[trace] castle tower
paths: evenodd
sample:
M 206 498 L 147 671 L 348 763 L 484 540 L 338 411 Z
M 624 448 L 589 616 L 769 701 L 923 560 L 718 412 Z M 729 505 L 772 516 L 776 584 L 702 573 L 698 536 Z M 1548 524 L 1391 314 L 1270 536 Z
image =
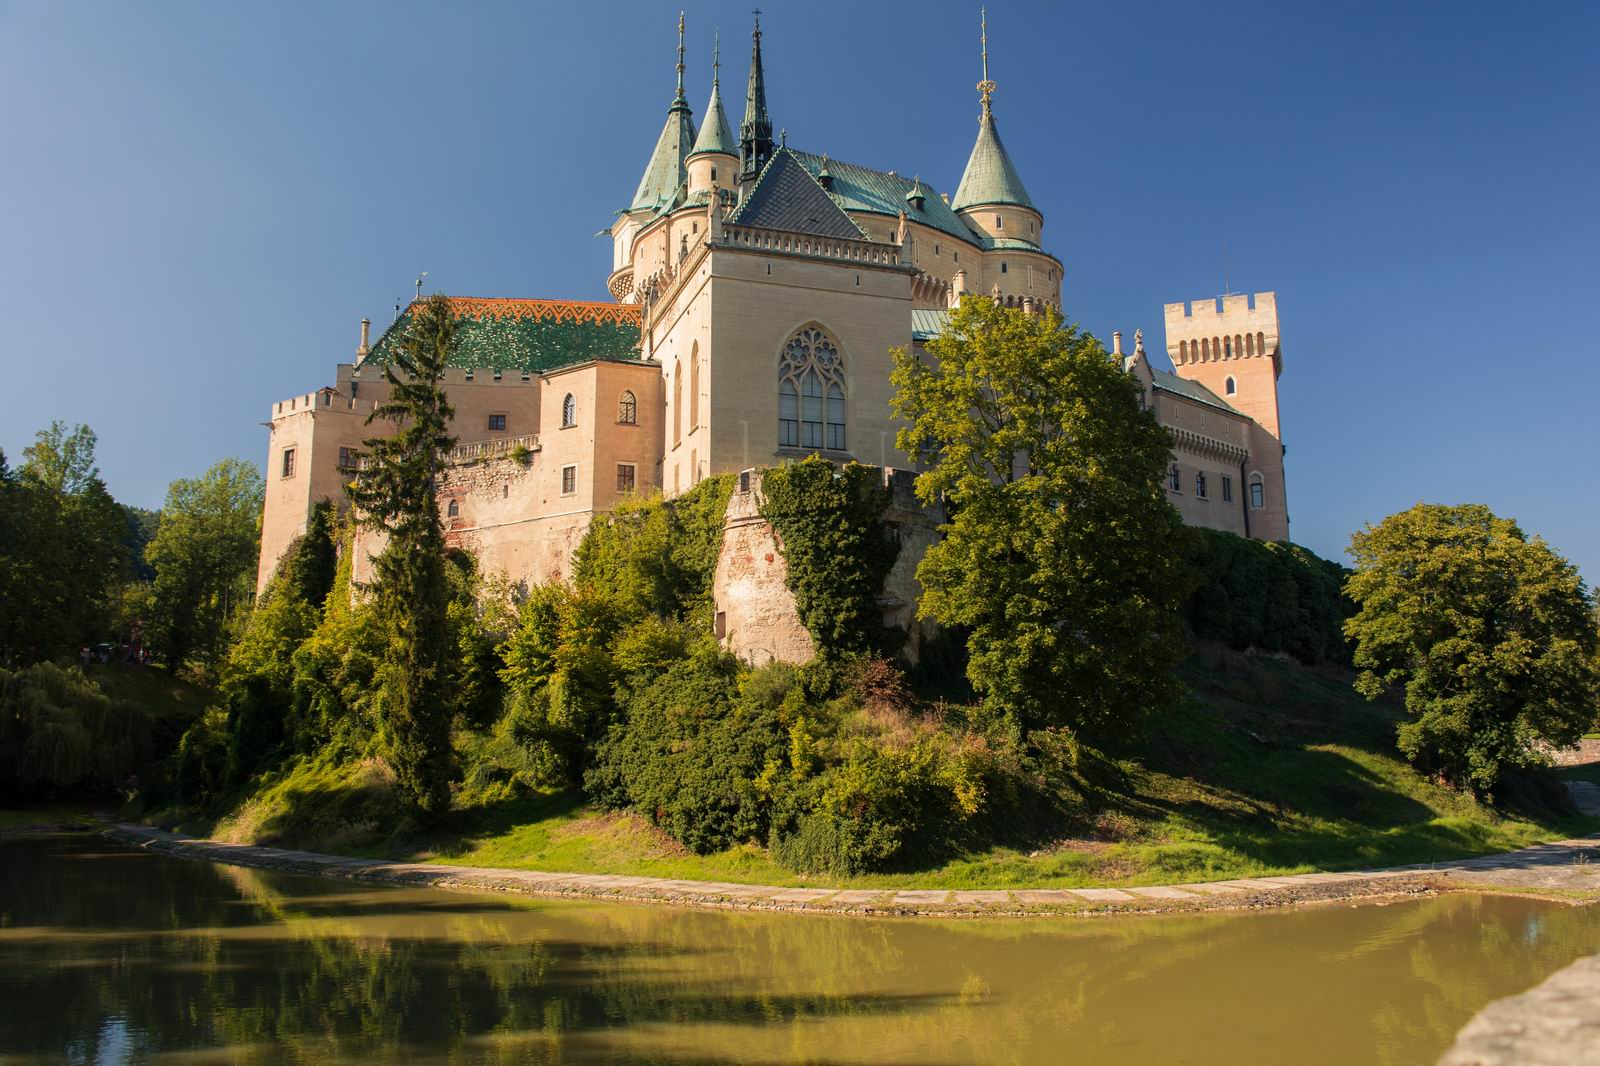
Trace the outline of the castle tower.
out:
M 758 11 L 752 37 L 752 56 L 747 88 L 746 107 L 739 134 L 740 168 L 739 176 L 741 195 L 748 192 L 772 155 L 773 145 L 772 125 L 767 109 L 761 51 L 761 34 Z
M 711 95 L 702 124 L 687 161 L 689 191 L 691 195 L 704 191 L 733 187 L 737 181 L 739 142 L 735 140 L 728 123 L 720 96 L 720 41 L 714 46 L 713 82 Z
M 1278 408 L 1277 381 L 1282 369 L 1275 292 L 1223 296 L 1220 312 L 1214 299 L 1193 300 L 1192 311 L 1182 301 L 1164 306 L 1167 352 L 1179 376 L 1201 383 L 1226 402 L 1252 418 L 1278 440 L 1282 440 Z
M 686 178 L 686 160 L 697 135 L 684 90 L 684 18 L 681 11 L 678 22 L 678 52 L 676 93 L 668 112 L 667 119 L 628 211 L 654 210 L 671 203 Z
M 1042 226 L 1042 215 L 1034 206 L 998 134 L 991 98 L 997 87 L 988 74 L 986 12 L 983 17 L 981 41 L 983 78 L 977 85 L 981 101 L 979 133 L 951 206 L 964 222 L 986 238 L 1016 240 L 1038 248 Z

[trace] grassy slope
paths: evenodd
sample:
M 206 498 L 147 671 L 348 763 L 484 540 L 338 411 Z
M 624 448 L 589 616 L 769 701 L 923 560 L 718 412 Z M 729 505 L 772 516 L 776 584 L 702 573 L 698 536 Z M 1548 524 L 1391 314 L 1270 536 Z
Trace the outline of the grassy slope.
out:
M 1208 650 L 1184 669 L 1191 694 L 1181 707 L 1151 724 L 1143 759 L 1121 763 L 1129 787 L 1091 820 L 1025 847 L 993 847 L 929 869 L 855 878 L 858 886 L 1038 886 L 1135 885 L 1421 862 L 1497 852 L 1600 828 L 1597 820 L 1545 815 L 1531 820 L 1504 816 L 1414 774 L 1393 752 L 1395 709 L 1369 703 L 1352 694 L 1349 674 Z M 357 767 L 303 767 L 278 780 L 219 823 L 189 827 L 240 841 L 278 842 L 361 855 L 418 858 L 461 864 L 782 884 L 819 883 L 776 867 L 761 848 L 747 846 L 695 857 L 637 816 L 600 813 L 569 796 L 547 797 L 457 813 L 450 830 L 418 838 L 384 815 L 390 783 L 379 765 Z

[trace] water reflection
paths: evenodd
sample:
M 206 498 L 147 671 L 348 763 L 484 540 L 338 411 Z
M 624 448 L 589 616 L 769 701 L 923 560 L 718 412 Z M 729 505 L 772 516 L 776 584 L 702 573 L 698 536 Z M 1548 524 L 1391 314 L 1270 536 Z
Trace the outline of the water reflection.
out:
M 1529 986 L 1579 955 L 1600 949 L 1600 912 L 1525 901 L 1459 896 L 1389 906 L 1127 920 L 926 922 L 688 911 L 663 907 L 500 898 L 364 886 L 170 859 L 79 837 L 0 841 L 0 1060 L 62 1062 L 323 1062 L 652 1063 L 1427 1062 L 1439 1053 L 1470 1014 L 1491 999 Z

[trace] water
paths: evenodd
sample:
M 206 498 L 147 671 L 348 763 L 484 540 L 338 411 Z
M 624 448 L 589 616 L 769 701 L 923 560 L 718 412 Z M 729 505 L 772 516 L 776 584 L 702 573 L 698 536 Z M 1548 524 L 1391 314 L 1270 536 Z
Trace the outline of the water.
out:
M 246 1062 L 655 1063 L 1394 1063 L 1431 1063 L 1471 1014 L 1493 998 L 1523 990 L 1579 956 L 1600 950 L 1600 909 L 1461 895 L 1398 904 L 1144 919 L 942 921 L 709 912 L 646 905 L 537 900 L 374 887 L 170 859 L 83 836 L 0 840 L 0 1063 Z

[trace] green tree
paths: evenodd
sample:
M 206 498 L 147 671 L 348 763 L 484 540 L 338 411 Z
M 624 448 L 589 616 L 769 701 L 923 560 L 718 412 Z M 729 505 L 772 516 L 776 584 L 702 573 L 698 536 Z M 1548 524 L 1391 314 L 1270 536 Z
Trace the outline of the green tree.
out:
M 922 358 L 902 348 L 895 352 L 893 411 L 908 424 L 897 437 L 900 448 L 928 469 L 917 478 L 916 492 L 928 505 L 943 501 L 950 514 L 941 541 L 929 550 L 917 572 L 925 592 L 918 611 L 945 624 L 970 626 L 968 678 L 986 701 L 1020 730 L 1056 727 L 1091 733 L 1134 724 L 1142 712 L 1167 702 L 1176 690 L 1170 669 L 1183 652 L 1176 609 L 1183 592 L 1181 524 L 1159 485 L 1172 449 L 1170 436 L 1141 405 L 1139 385 L 1095 339 L 1066 324 L 1052 308 L 1035 317 L 981 298 L 966 298 Z
M 438 813 L 448 808 L 452 763 L 450 744 L 451 704 L 446 691 L 452 655 L 448 617 L 450 590 L 445 570 L 443 531 L 435 495 L 442 454 L 455 443 L 447 431 L 454 412 L 440 383 L 455 343 L 456 321 L 447 298 L 437 294 L 412 313 L 386 370 L 390 396 L 367 419 L 392 423 L 395 434 L 364 441 L 370 462 L 350 490 L 365 525 L 386 535 L 387 543 L 374 562 L 374 605 L 387 639 L 380 680 L 388 744 L 397 779 L 411 800 L 424 812 Z
M 1514 521 L 1497 517 L 1484 505 L 1418 505 L 1353 534 L 1351 552 L 1357 564 L 1346 590 L 1360 609 L 1346 624 L 1359 674 L 1356 688 L 1369 698 L 1402 689 L 1409 719 L 1399 727 L 1399 748 L 1412 762 L 1480 795 L 1489 795 L 1506 771 L 1541 763 L 1540 743 L 1569 746 L 1593 723 L 1600 705 L 1600 672 L 1593 602 L 1576 569 L 1537 536 L 1530 540 Z
M 155 536 L 145 550 L 146 560 L 154 569 L 149 637 L 152 646 L 174 669 L 192 660 L 209 669 L 217 665 L 226 649 L 227 625 L 233 613 L 251 601 L 258 557 L 264 485 L 256 466 L 238 458 L 222 459 L 197 479 L 178 479 L 170 484 Z

